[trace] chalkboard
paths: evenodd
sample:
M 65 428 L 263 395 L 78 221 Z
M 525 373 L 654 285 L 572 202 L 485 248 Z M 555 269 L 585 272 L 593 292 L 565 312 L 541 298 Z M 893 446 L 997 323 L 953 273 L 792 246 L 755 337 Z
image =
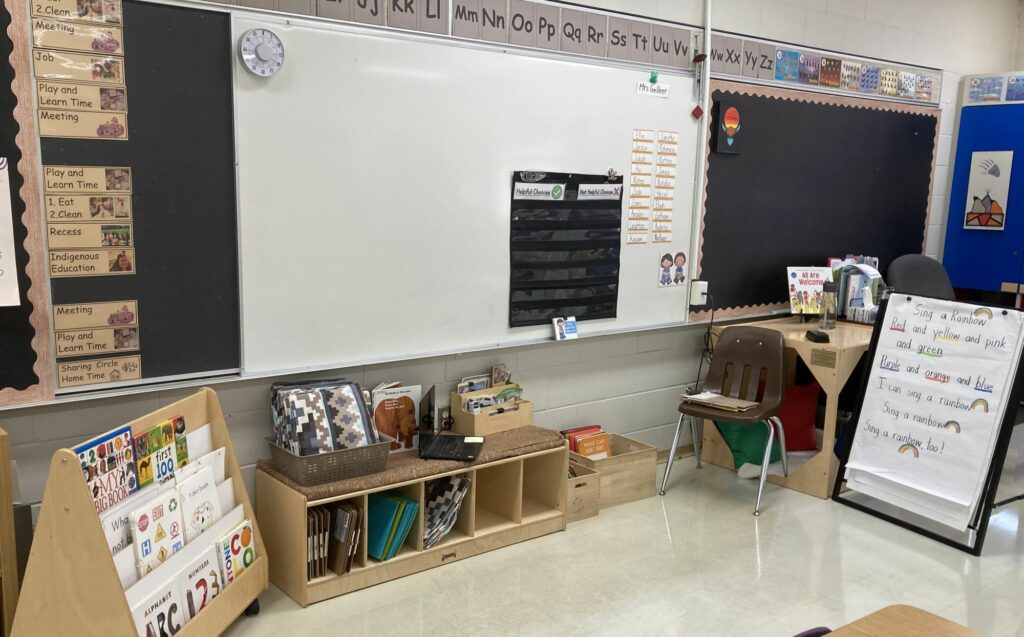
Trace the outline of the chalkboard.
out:
M 237 369 L 240 365 L 240 343 L 232 90 L 232 55 L 229 14 L 124 0 L 125 73 L 128 95 L 128 141 L 100 141 L 48 138 L 42 140 L 43 165 L 100 166 L 126 166 L 132 168 L 135 270 L 132 276 L 98 276 L 52 279 L 53 304 L 138 300 L 139 340 L 143 379 Z
M 787 307 L 786 266 L 825 265 L 827 257 L 854 254 L 877 256 L 883 271 L 890 261 L 903 254 L 923 252 L 938 116 L 932 109 L 818 95 L 793 90 L 762 88 L 719 82 L 713 86 L 710 150 L 708 163 L 699 270 L 700 278 L 708 281 L 715 308 L 738 316 Z M 739 117 L 722 118 L 731 107 Z
M 34 283 L 27 274 L 28 254 L 24 246 L 27 231 L 22 219 L 26 206 L 19 192 L 24 182 L 19 167 L 22 154 L 15 141 L 19 128 L 14 116 L 14 111 L 17 101 L 11 84 L 14 79 L 14 70 L 10 62 L 13 44 L 8 34 L 11 17 L 5 6 L 0 12 L 0 55 L 5 62 L 0 70 L 0 156 L 7 159 L 9 173 L 15 245 L 15 257 L 20 297 L 20 306 L 0 307 L 0 389 L 9 388 L 22 390 L 38 383 L 39 379 L 33 369 L 37 356 L 31 344 L 35 331 L 30 322 L 33 306 L 28 297 L 29 289 Z

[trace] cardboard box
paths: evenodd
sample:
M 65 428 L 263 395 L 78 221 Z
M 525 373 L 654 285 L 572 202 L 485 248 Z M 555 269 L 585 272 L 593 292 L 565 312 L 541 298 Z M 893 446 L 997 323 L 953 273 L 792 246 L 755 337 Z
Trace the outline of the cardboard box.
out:
M 616 434 L 609 434 L 611 449 L 611 457 L 599 460 L 592 460 L 570 451 L 570 461 L 596 471 L 600 478 L 600 509 L 651 497 L 655 494 L 657 453 L 656 447 Z

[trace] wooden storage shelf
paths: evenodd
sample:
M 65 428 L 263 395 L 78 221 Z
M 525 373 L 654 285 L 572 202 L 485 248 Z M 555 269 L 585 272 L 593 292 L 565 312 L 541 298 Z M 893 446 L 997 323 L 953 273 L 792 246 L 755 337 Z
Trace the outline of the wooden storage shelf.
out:
M 303 606 L 516 543 L 565 529 L 566 475 L 568 468 L 567 448 L 563 446 L 407 481 L 334 497 L 312 500 L 262 469 L 256 473 L 257 509 L 263 512 L 261 528 L 270 558 L 270 580 L 296 601 Z M 344 501 L 361 501 L 365 511 L 366 497 L 371 493 L 396 490 L 420 502 L 418 517 L 405 543 L 394 558 L 380 562 L 366 556 L 366 516 L 363 516 L 363 538 L 353 569 L 347 574 L 330 573 L 325 577 L 306 581 L 306 508 Z M 441 478 L 461 475 L 471 479 L 469 490 L 462 502 L 455 526 L 438 544 L 428 549 L 423 548 L 426 483 Z
M 76 454 L 69 449 L 60 449 L 53 455 L 12 634 L 21 636 L 60 635 L 136 635 L 136 628 L 102 528 Z M 232 624 L 267 587 L 269 564 L 265 545 L 249 499 L 224 418 L 215 391 L 205 388 L 191 396 L 129 423 L 134 435 L 176 416 L 185 417 L 187 432 L 209 423 L 214 448 L 225 447 L 225 475 L 232 478 L 235 502 L 243 506 L 245 517 L 253 522 L 257 559 L 177 633 L 177 637 L 195 637 L 220 634 Z M 158 569 L 148 577 L 160 574 Z

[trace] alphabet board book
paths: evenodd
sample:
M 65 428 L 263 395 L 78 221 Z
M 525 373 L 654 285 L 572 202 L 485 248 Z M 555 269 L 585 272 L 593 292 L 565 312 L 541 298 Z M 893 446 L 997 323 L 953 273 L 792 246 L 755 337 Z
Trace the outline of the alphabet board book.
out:
M 131 513 L 132 534 L 138 572 L 142 578 L 183 547 L 185 542 L 182 509 L 179 495 L 175 489 L 168 489 L 159 496 Z
M 180 582 L 175 578 L 170 578 L 166 583 L 156 590 L 153 594 L 131 609 L 139 637 L 162 637 L 176 634 L 185 624 L 187 620 L 180 590 Z
M 224 586 L 228 585 L 255 561 L 255 539 L 252 527 L 251 521 L 247 519 L 230 532 L 221 537 L 218 541 L 217 545 Z
M 186 615 L 189 620 L 209 604 L 220 592 L 222 588 L 216 548 L 211 543 L 202 554 L 184 569 L 183 593 Z M 180 575 L 175 579 L 182 580 L 182 576 Z
M 217 488 L 214 479 L 214 472 L 212 467 L 204 467 L 195 475 L 185 480 L 178 486 L 178 490 L 184 523 L 185 542 L 191 542 L 223 515 Z
M 126 425 L 110 431 L 73 448 L 73 452 L 77 454 L 86 481 L 89 487 L 97 513 L 101 513 L 129 497 L 139 489 L 140 485 L 135 465 L 135 453 L 132 443 L 130 427 Z

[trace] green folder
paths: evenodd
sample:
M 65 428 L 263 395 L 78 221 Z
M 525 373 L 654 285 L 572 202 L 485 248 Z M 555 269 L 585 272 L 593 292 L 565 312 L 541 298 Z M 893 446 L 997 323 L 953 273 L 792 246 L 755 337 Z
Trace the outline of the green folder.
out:
M 387 559 L 390 559 L 396 555 L 407 538 L 410 532 L 418 510 L 418 503 L 404 496 L 399 495 L 395 496 L 403 501 L 403 507 L 400 514 L 394 541 L 391 546 L 391 550 L 387 554 Z
M 385 560 L 389 559 L 393 556 L 392 549 L 395 541 L 397 530 L 399 527 L 403 512 L 406 507 L 406 501 L 389 494 L 384 496 L 394 502 L 397 508 L 391 524 L 383 550 L 383 558 L 377 558 Z

